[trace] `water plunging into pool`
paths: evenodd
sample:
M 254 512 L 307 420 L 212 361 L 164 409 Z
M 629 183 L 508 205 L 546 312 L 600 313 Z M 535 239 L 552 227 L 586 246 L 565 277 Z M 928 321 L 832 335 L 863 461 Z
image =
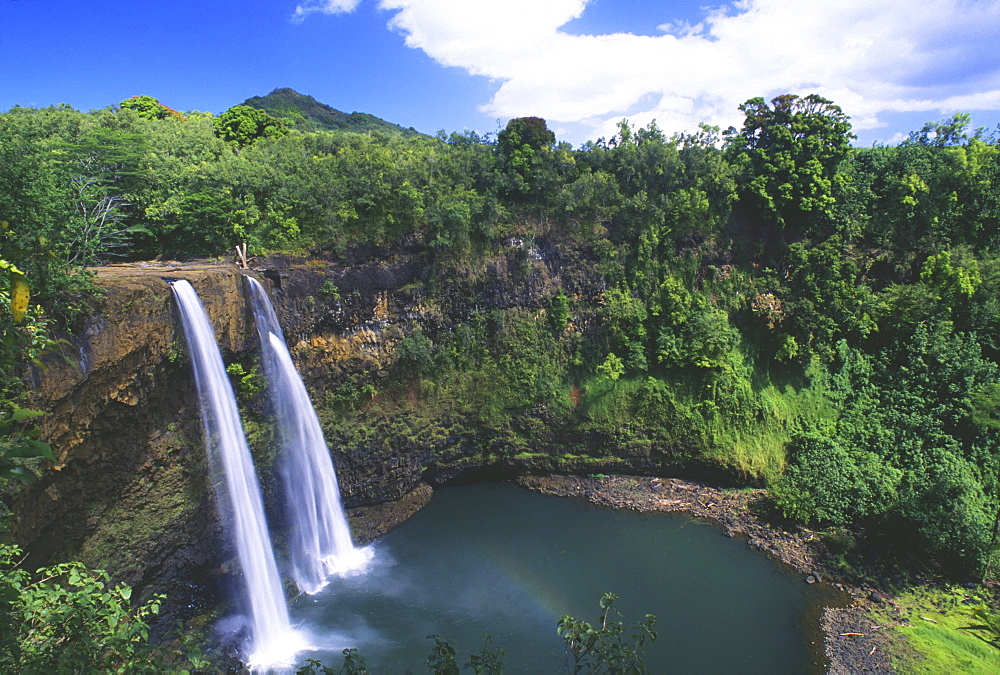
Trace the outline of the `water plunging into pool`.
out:
M 314 409 L 302 380 L 293 363 L 272 305 L 259 281 L 247 276 L 255 321 L 260 338 L 263 364 L 282 448 L 280 463 L 285 492 L 285 504 L 291 540 L 292 575 L 301 591 L 312 596 L 324 588 L 332 576 L 342 576 L 362 571 L 371 557 L 371 548 L 357 548 L 353 545 L 349 528 L 342 506 L 338 483 L 331 456 Z
M 179 308 L 193 368 L 200 404 L 206 446 L 220 510 L 236 548 L 242 573 L 250 621 L 249 663 L 254 667 L 267 667 L 291 663 L 296 652 L 306 647 L 304 640 L 292 627 L 271 545 L 259 487 L 234 396 L 209 319 L 194 289 L 189 282 L 182 280 L 171 284 Z

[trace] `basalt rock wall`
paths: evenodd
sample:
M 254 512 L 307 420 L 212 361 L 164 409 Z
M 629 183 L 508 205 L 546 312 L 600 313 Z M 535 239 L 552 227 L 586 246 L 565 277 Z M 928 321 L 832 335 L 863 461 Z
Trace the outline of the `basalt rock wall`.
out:
M 50 412 L 43 422 L 44 437 L 58 454 L 59 463 L 12 500 L 13 535 L 41 563 L 54 559 L 80 558 L 133 585 L 165 591 L 181 602 L 192 579 L 206 579 L 225 570 L 229 556 L 223 543 L 201 436 L 200 416 L 183 334 L 168 282 L 182 277 L 193 283 L 211 318 L 226 362 L 252 366 L 258 346 L 241 275 L 249 273 L 262 280 L 272 296 L 292 354 L 310 389 L 320 398 L 350 374 L 388 372 L 400 340 L 418 328 L 428 334 L 451 329 L 478 311 L 509 308 L 540 309 L 560 286 L 575 297 L 594 299 L 603 291 L 603 281 L 590 264 L 571 264 L 558 249 L 541 250 L 516 242 L 475 270 L 441 267 L 423 247 L 354 251 L 346 261 L 266 259 L 247 273 L 230 264 L 132 264 L 99 269 L 96 280 L 102 292 L 83 328 L 70 340 L 62 358 L 50 357 L 47 369 L 33 372 L 35 405 Z M 553 470 L 588 472 L 658 470 L 667 449 L 567 427 L 541 413 L 510 429 L 483 431 L 460 416 L 415 424 L 404 410 L 371 423 L 364 437 L 329 438 L 346 504 L 352 510 L 423 493 L 430 484 Z M 272 521 L 280 524 L 272 477 L 265 461 L 258 462 Z M 579 447 L 616 446 L 615 459 L 581 458 L 576 466 Z
M 97 271 L 98 298 L 82 329 L 65 343 L 61 354 L 48 356 L 46 367 L 32 372 L 35 405 L 50 413 L 41 419 L 43 438 L 51 444 L 59 461 L 35 483 L 20 491 L 12 502 L 12 535 L 40 562 L 80 557 L 90 564 L 107 568 L 118 579 L 136 585 L 183 583 L 195 568 L 212 566 L 218 529 L 201 437 L 200 415 L 183 333 L 168 281 L 185 278 L 197 289 L 215 328 L 226 362 L 237 360 L 255 347 L 256 336 L 248 314 L 241 274 L 234 266 L 198 266 L 138 265 L 106 268 Z

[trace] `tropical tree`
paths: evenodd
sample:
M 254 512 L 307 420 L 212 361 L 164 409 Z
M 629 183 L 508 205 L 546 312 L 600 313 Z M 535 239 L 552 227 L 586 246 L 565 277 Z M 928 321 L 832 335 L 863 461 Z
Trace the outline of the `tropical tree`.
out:
M 726 133 L 726 148 L 731 160 L 737 163 L 742 175 L 741 198 L 747 200 L 764 216 L 787 228 L 792 228 L 806 234 L 819 223 L 832 219 L 835 201 L 833 183 L 839 164 L 848 154 L 853 136 L 848 116 L 836 105 L 824 98 L 814 94 L 803 97 L 787 94 L 772 99 L 770 107 L 761 97 L 750 99 L 739 107 L 746 116 L 741 130 L 730 128 Z
M 941 147 L 964 145 L 970 140 L 968 129 L 971 123 L 971 117 L 968 113 L 960 112 L 948 118 L 935 122 L 926 122 L 919 131 L 911 132 L 903 145 L 930 145 Z M 973 138 L 979 138 L 985 130 L 981 129 L 974 133 Z
M 551 167 L 552 148 L 555 143 L 555 134 L 548 129 L 545 120 L 537 117 L 524 117 L 510 120 L 504 130 L 498 134 L 496 149 L 507 193 L 513 197 L 538 203 L 545 193 L 545 178 Z
M 283 121 L 260 109 L 245 105 L 235 105 L 220 115 L 214 122 L 216 133 L 220 138 L 241 148 L 245 147 L 262 138 L 287 134 L 288 130 Z
M 873 318 L 874 302 L 871 292 L 862 280 L 862 272 L 848 254 L 840 237 L 835 235 L 815 246 L 807 246 L 799 241 L 789 247 L 786 276 L 788 288 L 784 307 L 789 316 L 788 328 L 802 344 L 811 346 L 821 353 L 830 354 L 837 341 L 844 337 L 855 343 L 876 328 Z
M 186 119 L 179 112 L 159 102 L 156 98 L 145 95 L 134 96 L 119 103 L 119 110 L 131 110 L 141 117 L 151 120 L 156 120 L 168 118 L 173 118 L 181 120 Z

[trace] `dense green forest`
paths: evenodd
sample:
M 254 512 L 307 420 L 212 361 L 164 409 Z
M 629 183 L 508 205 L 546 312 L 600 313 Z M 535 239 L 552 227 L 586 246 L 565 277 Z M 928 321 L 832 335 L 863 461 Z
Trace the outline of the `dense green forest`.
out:
M 545 410 L 546 420 L 575 415 L 582 427 L 609 430 L 634 442 L 672 446 L 749 484 L 766 484 L 783 514 L 813 525 L 863 525 L 906 550 L 963 573 L 983 574 L 995 547 L 1000 513 L 1000 154 L 995 133 L 971 129 L 967 114 L 926 125 L 897 146 L 853 147 L 850 119 L 838 106 L 819 96 L 747 100 L 743 127 L 667 136 L 654 123 L 640 129 L 622 120 L 616 135 L 574 148 L 557 140 L 543 119 L 516 118 L 494 136 L 467 132 L 425 136 L 388 126 L 363 132 L 322 128 L 297 107 L 237 105 L 222 114 L 179 113 L 146 96 L 86 114 L 66 106 L 14 109 L 0 115 L 0 215 L 3 264 L 13 282 L 3 301 L 3 447 L 8 462 L 24 453 L 30 430 L 10 419 L 24 402 L 18 367 L 51 346 L 53 322 L 72 327 L 90 292 L 85 266 L 121 260 L 221 255 L 242 241 L 257 255 L 275 251 L 336 258 L 360 247 L 422 247 L 434 256 L 433 274 L 474 269 L 501 254 L 515 270 L 551 253 L 588 262 L 603 289 L 597 306 L 584 306 L 581 281 L 569 276 L 543 307 L 476 312 L 460 325 L 430 333 L 417 329 L 400 342 L 392 375 L 380 381 L 357 374 L 326 399 L 326 422 L 334 431 L 361 415 L 360 392 L 417 386 L 423 397 L 495 427 L 526 411 Z M 33 300 L 23 313 L 16 302 L 27 279 Z

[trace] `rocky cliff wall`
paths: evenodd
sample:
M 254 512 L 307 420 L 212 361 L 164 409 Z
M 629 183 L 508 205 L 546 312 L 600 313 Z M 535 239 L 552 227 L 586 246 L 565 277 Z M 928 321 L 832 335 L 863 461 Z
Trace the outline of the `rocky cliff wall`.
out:
M 138 265 L 98 269 L 96 310 L 60 355 L 49 355 L 47 367 L 33 372 L 35 405 L 50 412 L 41 422 L 44 436 L 59 457 L 55 467 L 18 494 L 12 506 L 12 534 L 39 561 L 78 556 L 93 565 L 108 568 L 116 578 L 137 586 L 185 584 L 195 569 L 211 567 L 216 560 L 218 530 L 201 439 L 199 411 L 184 342 L 168 280 L 185 278 L 195 286 L 211 318 L 224 356 L 230 362 L 253 349 L 256 337 L 249 322 L 240 272 L 233 266 L 200 266 Z
M 42 421 L 43 437 L 53 446 L 59 461 L 35 483 L 21 490 L 11 504 L 13 537 L 40 563 L 71 557 L 108 569 L 115 578 L 138 586 L 183 584 L 202 570 L 210 574 L 225 558 L 202 443 L 199 410 L 181 327 L 168 281 L 185 278 L 196 288 L 213 324 L 225 362 L 252 364 L 258 343 L 240 270 L 229 264 L 136 264 L 98 268 L 95 280 L 100 291 L 91 314 L 59 355 L 50 355 L 45 368 L 32 372 L 35 405 L 50 413 Z M 401 338 L 419 325 L 431 331 L 470 313 L 478 302 L 502 303 L 536 302 L 554 283 L 542 265 L 523 285 L 512 282 L 501 268 L 473 280 L 452 271 L 441 278 L 455 289 L 451 308 L 425 302 L 425 286 L 432 266 L 423 251 L 357 252 L 349 265 L 275 258 L 250 271 L 268 287 L 292 351 L 310 387 L 319 394 L 348 373 L 385 371 Z M 373 447 L 339 448 L 336 459 L 346 504 L 355 507 L 396 500 L 420 487 L 444 449 L 438 436 L 417 439 L 390 433 Z M 459 444 L 449 456 L 471 452 Z
M 109 570 L 117 580 L 162 591 L 183 603 L 192 580 L 207 580 L 225 570 L 228 560 L 207 474 L 196 394 L 168 279 L 187 278 L 197 290 L 214 324 L 225 362 L 251 366 L 258 347 L 240 270 L 229 264 L 178 265 L 136 264 L 101 268 L 96 277 L 102 292 L 82 331 L 72 338 L 64 360 L 50 357 L 48 369 L 34 373 L 36 405 L 50 411 L 43 430 L 59 457 L 58 466 L 21 492 L 12 505 L 14 536 L 39 559 L 75 557 Z M 399 341 L 418 328 L 428 334 L 447 332 L 479 311 L 514 308 L 538 312 L 559 287 L 579 298 L 596 299 L 604 285 L 592 264 L 569 264 L 558 250 L 540 252 L 513 241 L 506 250 L 472 271 L 438 266 L 426 248 L 354 251 L 348 261 L 268 259 L 251 272 L 269 289 L 293 355 L 310 389 L 319 397 L 353 375 L 383 377 L 392 364 Z M 345 503 L 352 511 L 409 496 L 408 505 L 426 498 L 426 485 L 557 470 L 583 473 L 662 471 L 669 448 L 574 426 L 543 411 L 501 429 L 484 429 L 455 413 L 425 421 L 409 409 L 374 419 L 347 435 L 334 429 L 330 441 Z M 255 448 L 273 524 L 280 521 L 267 448 Z M 587 448 L 614 448 L 611 458 L 588 457 Z

